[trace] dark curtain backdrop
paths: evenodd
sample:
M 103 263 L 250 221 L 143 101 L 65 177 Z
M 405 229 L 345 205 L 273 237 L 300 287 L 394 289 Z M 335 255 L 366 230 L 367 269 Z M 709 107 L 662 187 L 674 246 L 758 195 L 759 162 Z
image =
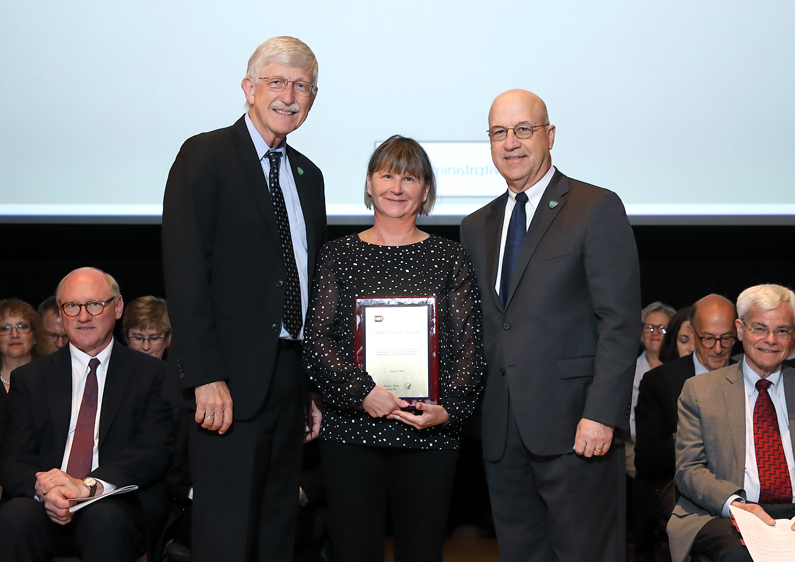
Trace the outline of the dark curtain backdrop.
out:
M 795 226 L 635 226 L 634 230 L 640 256 L 643 305 L 657 299 L 678 308 L 689 304 L 708 293 L 717 292 L 732 300 L 747 286 L 769 282 L 793 287 L 795 283 L 795 265 L 792 254 Z M 126 301 L 148 294 L 165 297 L 161 263 L 160 225 L 65 225 L 43 224 L 0 224 L 0 236 L 2 240 L 0 298 L 17 297 L 36 305 L 53 292 L 60 279 L 72 269 L 83 266 L 99 267 L 117 278 Z M 330 239 L 368 228 L 360 225 L 334 225 L 329 227 Z M 458 239 L 458 226 L 422 226 L 425 230 L 453 239 Z M 246 307 L 246 295 L 240 295 L 240 306 Z

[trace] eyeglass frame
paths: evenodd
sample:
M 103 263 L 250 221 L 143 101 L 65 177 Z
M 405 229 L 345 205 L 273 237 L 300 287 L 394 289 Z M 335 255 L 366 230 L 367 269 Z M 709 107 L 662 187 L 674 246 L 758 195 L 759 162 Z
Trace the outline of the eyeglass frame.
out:
M 533 137 L 535 133 L 535 129 L 550 126 L 550 123 L 539 125 L 535 125 L 525 122 L 521 122 L 511 128 L 499 126 L 490 127 L 486 132 L 492 142 L 500 142 L 506 139 L 509 130 L 513 132 L 517 139 L 527 140 Z M 505 130 L 505 137 L 495 139 L 492 135 L 492 128 L 500 128 Z M 516 133 L 516 129 L 522 127 L 526 127 L 530 129 L 530 135 L 525 137 L 520 136 Z
M 785 335 L 780 337 L 777 333 L 778 329 L 774 330 L 769 329 L 766 325 L 762 331 L 764 331 L 764 335 L 760 335 L 753 331 L 757 328 L 749 327 L 748 326 L 745 321 L 741 320 L 742 323 L 746 330 L 754 337 L 758 339 L 766 339 L 769 334 L 773 334 L 775 339 L 785 341 L 791 340 L 795 331 L 795 329 L 791 328 L 788 330 L 781 330 L 785 332 Z
M 308 97 L 316 94 L 317 86 L 309 82 L 302 80 L 289 80 L 281 76 L 270 76 L 268 77 L 258 77 L 258 80 L 265 81 L 265 85 L 270 91 L 279 92 L 284 91 L 292 82 L 292 91 L 297 95 L 303 95 L 303 90 L 295 90 L 295 84 L 305 84 L 309 86 L 306 95 Z M 274 89 L 268 81 L 273 79 L 279 79 L 285 81 L 286 83 L 284 87 L 280 89 Z
M 74 318 L 80 316 L 83 308 L 85 308 L 86 312 L 93 317 L 101 315 L 104 311 L 107 305 L 108 305 L 121 295 L 116 295 L 105 301 L 94 300 L 84 303 L 79 303 L 72 301 L 63 303 L 59 303 L 59 307 L 67 317 Z M 88 305 L 92 305 L 94 304 L 98 304 L 102 305 L 102 310 L 96 314 L 91 313 L 88 309 Z M 78 305 L 78 310 L 77 314 L 71 315 L 67 313 L 65 307 L 68 305 Z
M 128 342 L 135 340 L 139 345 L 143 345 L 144 342 L 149 342 L 150 346 L 160 345 L 164 345 L 166 340 L 168 339 L 168 335 L 164 336 L 152 336 L 148 337 L 134 336 L 129 335 L 128 331 L 127 338 Z
M 734 336 L 723 336 L 717 337 L 709 335 L 707 336 L 702 336 L 696 331 L 695 327 L 691 325 L 692 330 L 701 343 L 705 348 L 710 349 L 714 348 L 716 342 L 720 341 L 722 349 L 731 349 L 738 339 L 736 335 Z M 705 344 L 704 341 L 706 339 L 713 339 L 716 341 L 709 345 Z M 730 344 L 724 345 L 723 338 L 729 338 L 732 340 Z
M 15 325 L 7 324 L 0 326 L 0 337 L 10 336 L 16 329 L 18 334 L 25 334 L 30 333 L 33 329 L 32 324 L 25 322 L 19 322 Z M 2 329 L 8 327 L 8 331 L 3 334 Z M 27 328 L 19 328 L 24 325 Z
M 668 325 L 656 325 L 652 324 L 644 323 L 641 327 L 643 333 L 653 333 L 658 330 L 663 336 L 667 333 Z

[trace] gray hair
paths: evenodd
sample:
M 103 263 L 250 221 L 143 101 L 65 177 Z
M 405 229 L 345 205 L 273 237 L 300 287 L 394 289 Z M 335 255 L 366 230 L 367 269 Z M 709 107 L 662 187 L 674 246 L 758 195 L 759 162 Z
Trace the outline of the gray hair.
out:
M 68 273 L 59 283 L 56 289 L 55 295 L 58 302 L 61 302 L 60 298 L 63 286 L 68 279 L 74 274 L 90 270 L 96 271 L 103 275 L 112 293 L 111 297 L 118 297 L 120 294 L 120 288 L 116 280 L 109 274 L 97 268 L 89 267 L 82 267 L 74 270 Z
M 791 290 L 778 284 L 762 284 L 748 288 L 741 293 L 738 297 L 736 305 L 738 315 L 740 319 L 745 320 L 753 307 L 762 312 L 766 312 L 774 310 L 778 308 L 783 304 L 787 304 L 794 317 L 795 317 L 795 293 Z
M 270 64 L 276 64 L 292 68 L 305 68 L 311 70 L 313 87 L 317 85 L 318 71 L 318 65 L 315 55 L 307 45 L 298 39 L 287 36 L 280 36 L 270 38 L 260 45 L 249 58 L 246 75 L 255 86 L 258 82 L 262 68 Z
M 669 318 L 673 317 L 676 312 L 674 308 L 659 301 L 655 301 L 644 308 L 641 312 L 641 323 L 645 323 L 648 316 L 653 313 L 658 312 L 666 314 Z

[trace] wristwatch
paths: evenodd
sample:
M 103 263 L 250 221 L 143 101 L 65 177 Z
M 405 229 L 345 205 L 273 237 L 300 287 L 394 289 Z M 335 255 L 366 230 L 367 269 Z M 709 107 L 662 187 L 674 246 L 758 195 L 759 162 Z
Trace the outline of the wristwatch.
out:
M 88 497 L 92 497 L 95 495 L 97 487 L 97 480 L 92 477 L 88 476 L 82 479 L 82 483 L 89 489 L 89 493 Z

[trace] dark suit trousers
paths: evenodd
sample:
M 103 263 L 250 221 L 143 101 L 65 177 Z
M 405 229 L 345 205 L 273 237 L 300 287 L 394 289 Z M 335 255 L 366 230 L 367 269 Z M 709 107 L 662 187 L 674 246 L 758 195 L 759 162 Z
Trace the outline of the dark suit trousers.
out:
M 189 433 L 189 459 L 194 486 L 193 505 L 192 558 L 196 562 L 292 561 L 300 479 L 303 436 L 305 422 L 300 351 L 296 349 L 283 349 L 278 352 L 269 390 L 258 414 L 251 420 L 236 420 L 225 435 L 201 429 L 197 423 Z
M 502 562 L 623 562 L 626 557 L 625 514 L 626 496 L 624 445 L 612 446 L 605 456 L 586 459 L 573 453 L 550 456 L 537 456 L 527 449 L 521 439 L 513 414 L 510 409 L 505 453 L 498 462 L 485 461 L 491 502 Z
M 64 556 L 79 555 L 81 562 L 134 562 L 143 552 L 145 526 L 143 513 L 133 493 L 102 499 L 75 513 L 72 521 L 64 526 L 57 524 L 50 520 L 42 504 L 31 498 L 15 498 L 0 508 L 0 559 L 4 562 L 46 562 L 53 556 Z

